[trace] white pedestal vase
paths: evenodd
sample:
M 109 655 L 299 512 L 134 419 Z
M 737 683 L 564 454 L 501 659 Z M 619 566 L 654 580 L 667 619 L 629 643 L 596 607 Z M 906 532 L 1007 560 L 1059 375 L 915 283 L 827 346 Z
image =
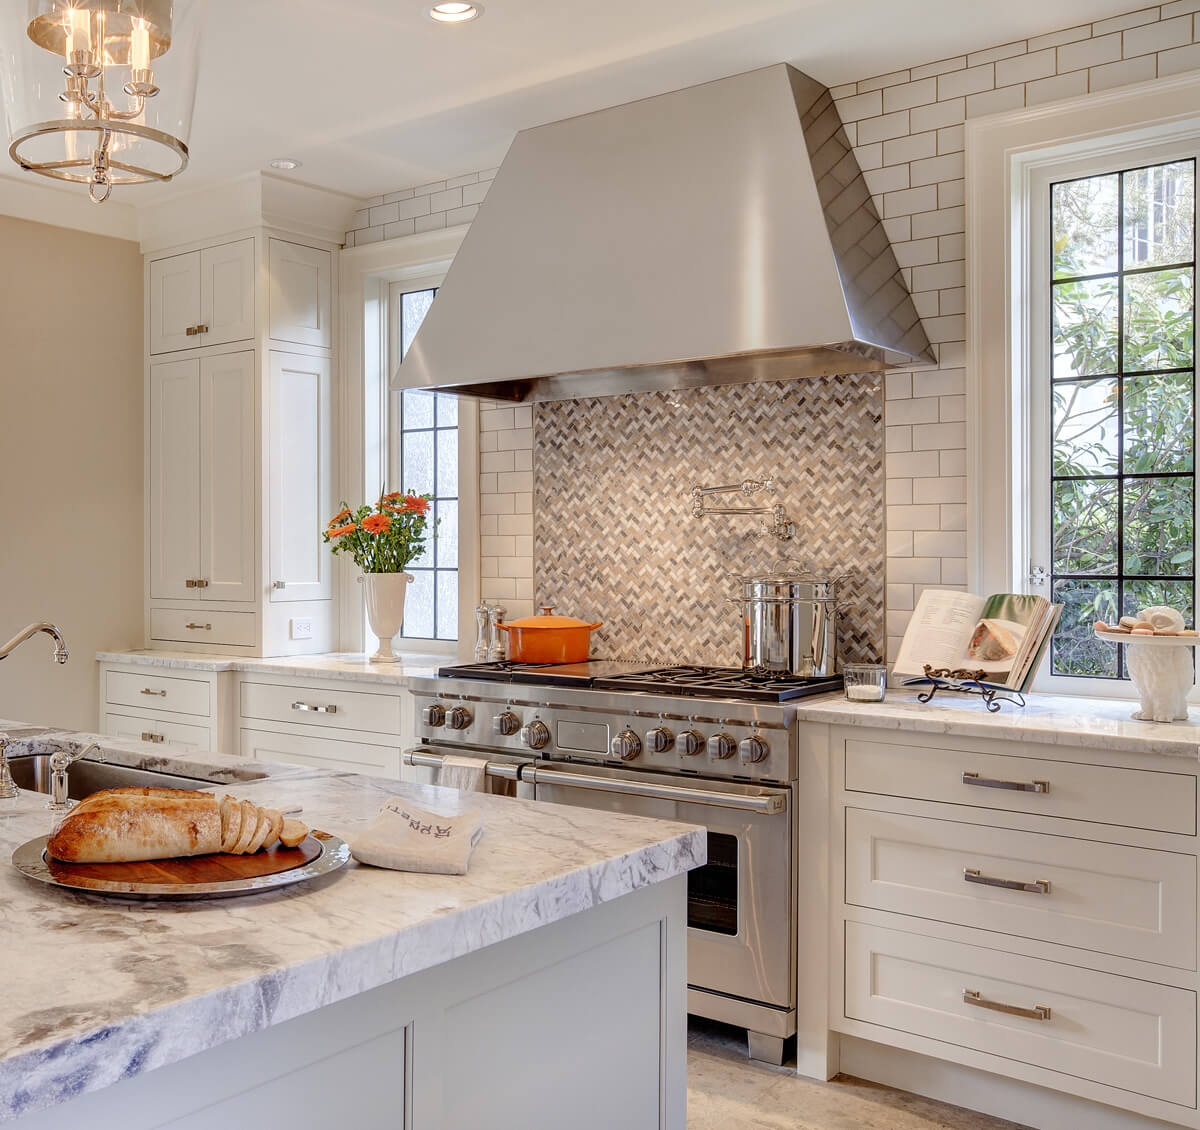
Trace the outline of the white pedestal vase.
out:
M 1097 632 L 1097 638 L 1126 645 L 1126 662 L 1132 682 L 1140 697 L 1140 708 L 1131 715 L 1136 720 L 1163 722 L 1186 721 L 1188 717 L 1188 696 L 1195 682 L 1193 649 L 1200 644 L 1200 638 L 1181 636 L 1133 636 L 1127 633 Z
M 392 649 L 392 640 L 402 627 L 407 586 L 415 579 L 408 573 L 369 573 L 360 575 L 359 582 L 365 586 L 367 615 L 371 630 L 379 639 L 379 649 L 369 657 L 371 663 L 395 663 L 399 658 Z

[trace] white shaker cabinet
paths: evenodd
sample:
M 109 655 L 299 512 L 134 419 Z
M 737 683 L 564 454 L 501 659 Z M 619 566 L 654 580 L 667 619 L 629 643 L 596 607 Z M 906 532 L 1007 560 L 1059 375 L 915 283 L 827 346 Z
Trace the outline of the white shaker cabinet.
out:
M 182 598 L 193 595 L 194 581 L 200 574 L 200 408 L 199 359 L 190 359 L 152 365 L 150 374 L 149 517 L 150 551 L 150 595 L 155 598 Z
M 148 330 L 146 476 L 146 646 L 205 652 L 227 647 L 248 655 L 290 655 L 331 651 L 337 646 L 334 562 L 320 535 L 334 508 L 334 426 L 333 313 L 336 297 L 335 248 L 317 238 L 299 237 L 269 227 L 250 235 L 164 250 L 146 260 Z
M 152 260 L 149 273 L 150 354 L 155 355 L 207 345 L 216 345 L 251 339 L 255 331 L 254 274 L 254 240 L 249 238 L 199 250 Z
M 149 269 L 149 325 L 150 353 L 155 355 L 189 348 L 196 345 L 195 330 L 201 319 L 201 253 L 197 251 L 151 261 Z
M 270 600 L 276 602 L 323 600 L 332 596 L 333 559 L 328 547 L 321 542 L 319 532 L 332 513 L 331 420 L 331 363 L 328 358 L 271 351 L 269 357 L 268 431 L 269 435 L 268 480 L 270 540 L 269 544 Z
M 275 340 L 326 348 L 332 346 L 331 256 L 329 252 L 272 237 L 269 241 L 270 273 L 270 337 Z
M 150 379 L 150 597 L 245 601 L 253 599 L 253 460 L 252 429 L 253 355 L 252 351 L 152 364 Z

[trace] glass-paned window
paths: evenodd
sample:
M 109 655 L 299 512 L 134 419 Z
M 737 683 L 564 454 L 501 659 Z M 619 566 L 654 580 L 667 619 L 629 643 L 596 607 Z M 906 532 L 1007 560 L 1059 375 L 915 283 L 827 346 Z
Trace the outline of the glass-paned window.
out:
M 1094 639 L 1093 621 L 1112 622 L 1147 605 L 1166 604 L 1182 610 L 1189 626 L 1194 623 L 1195 573 L 1195 365 L 1194 361 L 1195 161 L 1185 160 L 1062 182 L 1051 185 L 1050 531 L 1052 598 L 1066 605 L 1051 648 L 1053 675 L 1125 679 L 1123 650 Z
M 390 422 L 398 435 L 399 489 L 433 496 L 431 516 L 436 522 L 436 537 L 429 538 L 423 555 L 407 567 L 415 580 L 408 593 L 402 635 L 407 638 L 449 640 L 458 639 L 458 404 L 455 398 L 406 389 L 398 396 L 399 415 Z M 401 293 L 395 306 L 400 359 L 405 355 L 436 294 L 436 287 Z

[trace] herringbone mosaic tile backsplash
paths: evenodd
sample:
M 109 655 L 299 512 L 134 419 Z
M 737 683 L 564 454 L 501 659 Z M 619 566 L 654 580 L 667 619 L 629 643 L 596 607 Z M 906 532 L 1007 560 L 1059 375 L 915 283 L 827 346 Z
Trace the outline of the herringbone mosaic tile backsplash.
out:
M 840 649 L 844 661 L 881 661 L 884 647 L 884 544 L 883 400 L 880 376 L 868 374 L 546 403 L 536 406 L 534 424 L 535 595 L 539 604 L 554 604 L 558 613 L 604 622 L 593 638 L 592 656 L 652 662 L 739 666 L 742 654 L 740 610 L 725 600 L 738 590 L 726 574 L 760 570 L 787 557 L 825 575 L 847 573 Z M 757 495 L 754 501 L 783 502 L 798 529 L 792 542 L 756 537 L 755 517 L 691 517 L 690 486 L 741 482 L 747 478 L 776 480 L 776 496 Z M 745 504 L 741 495 L 729 495 L 731 505 Z

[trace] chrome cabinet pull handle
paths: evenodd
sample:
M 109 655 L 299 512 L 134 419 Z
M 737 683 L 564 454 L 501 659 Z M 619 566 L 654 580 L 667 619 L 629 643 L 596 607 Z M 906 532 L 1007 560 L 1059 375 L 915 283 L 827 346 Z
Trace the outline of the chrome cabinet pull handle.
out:
M 1039 1021 L 1045 1021 L 1051 1019 L 1051 1009 L 1046 1006 L 1038 1005 L 1028 1008 L 984 999 L 980 992 L 963 988 L 962 999 L 964 1003 L 989 1010 Z
M 186 328 L 185 333 L 186 336 L 195 336 L 198 331 L 198 326 L 190 326 Z
M 328 705 L 313 705 L 298 701 L 291 704 L 291 708 L 295 710 L 331 714 L 336 714 L 338 710 L 337 706 L 332 704 Z
M 153 743 L 161 743 L 165 740 L 163 735 L 150 732 L 141 732 L 141 740 Z
M 286 580 L 276 580 L 272 582 L 272 588 L 277 590 L 281 590 L 287 588 L 287 584 Z
M 194 583 L 193 587 L 200 589 L 209 587 L 209 583 L 207 579 L 197 579 Z
M 970 786 L 1028 792 L 1042 794 L 1047 794 L 1050 790 L 1050 782 L 1043 780 L 1034 780 L 1030 782 L 1022 782 L 982 777 L 977 772 L 962 772 L 962 784 Z
M 154 690 L 150 688 L 143 688 L 139 693 L 149 696 L 157 696 L 164 697 L 168 694 L 166 690 Z
M 1051 881 L 1039 879 L 1031 882 L 1003 879 L 984 875 L 977 869 L 964 868 L 963 873 L 964 881 L 981 885 L 1031 893 L 1050 894 Z
M 185 624 L 186 629 L 197 630 L 211 630 L 212 627 L 211 623 L 201 624 L 199 623 L 189 622 Z

